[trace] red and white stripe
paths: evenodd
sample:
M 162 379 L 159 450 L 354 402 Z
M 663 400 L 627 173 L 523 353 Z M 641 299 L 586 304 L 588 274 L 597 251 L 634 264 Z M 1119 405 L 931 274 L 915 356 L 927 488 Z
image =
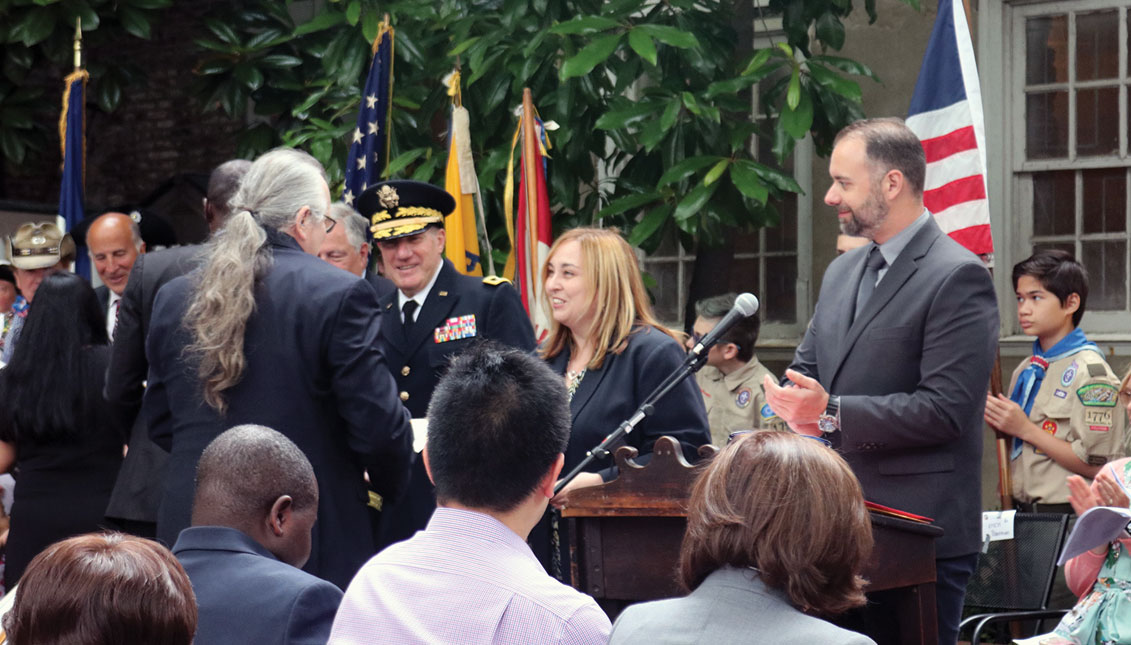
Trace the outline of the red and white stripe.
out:
M 924 203 L 944 232 L 977 255 L 993 253 L 987 188 L 984 121 L 979 81 L 965 14 L 961 1 L 951 4 L 964 86 L 967 99 L 940 109 L 909 116 L 906 123 L 919 137 L 925 150 L 927 164 Z

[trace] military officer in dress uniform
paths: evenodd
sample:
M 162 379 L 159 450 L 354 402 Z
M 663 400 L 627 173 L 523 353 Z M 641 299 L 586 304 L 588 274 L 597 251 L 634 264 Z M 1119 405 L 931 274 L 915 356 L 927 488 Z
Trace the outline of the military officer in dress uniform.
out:
M 738 321 L 709 351 L 707 362 L 695 376 L 704 398 L 713 444 L 720 447 L 726 446 L 730 433 L 740 430 L 758 429 L 787 430 L 789 426 L 775 414 L 766 401 L 762 383 L 765 375 L 774 376 L 755 356 L 754 351 L 760 328 L 760 318 L 756 315 Z M 696 304 L 697 318 L 693 327 L 693 336 L 686 341 L 689 349 L 712 330 L 733 306 L 737 297 L 733 292 L 700 300 Z
M 463 276 L 441 255 L 445 247 L 444 217 L 455 209 L 455 199 L 441 188 L 417 181 L 393 180 L 371 186 L 357 198 L 357 210 L 370 221 L 372 235 L 381 253 L 386 274 L 398 290 L 379 299 L 384 318 L 381 330 L 381 346 L 398 387 L 400 397 L 414 418 L 424 418 L 436 384 L 452 358 L 479 339 L 488 339 L 532 352 L 535 344 L 532 325 L 516 290 L 504 278 Z M 421 460 L 417 459 L 407 499 L 383 509 L 378 548 L 408 538 L 416 531 L 424 528 L 435 507 L 434 492 Z

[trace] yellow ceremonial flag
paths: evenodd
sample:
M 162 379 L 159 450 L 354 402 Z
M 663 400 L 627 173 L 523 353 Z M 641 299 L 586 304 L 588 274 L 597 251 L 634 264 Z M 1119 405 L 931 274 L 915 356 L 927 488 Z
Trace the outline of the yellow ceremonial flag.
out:
M 479 189 L 471 153 L 468 111 L 460 104 L 459 71 L 453 71 L 448 84 L 449 94 L 453 99 L 452 115 L 449 132 L 449 154 L 445 177 L 445 188 L 455 199 L 455 210 L 445 218 L 446 244 L 445 252 L 457 271 L 466 275 L 482 276 L 475 204 Z

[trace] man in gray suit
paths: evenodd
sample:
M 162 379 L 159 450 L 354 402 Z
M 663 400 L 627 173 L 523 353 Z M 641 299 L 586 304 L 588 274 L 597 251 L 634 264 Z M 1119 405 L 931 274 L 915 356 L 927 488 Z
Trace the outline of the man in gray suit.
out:
M 936 543 L 937 600 L 940 643 L 954 643 L 966 584 L 976 564 L 980 540 L 980 476 L 982 416 L 1000 323 L 991 277 L 977 257 L 943 234 L 923 204 L 926 159 L 918 139 L 899 119 L 873 119 L 851 124 L 838 135 L 829 166 L 833 183 L 824 200 L 837 210 L 843 233 L 868 237 L 872 243 L 836 258 L 825 273 L 816 310 L 782 386 L 765 382 L 768 404 L 798 432 L 830 438 L 857 475 L 868 500 L 930 517 L 946 532 Z

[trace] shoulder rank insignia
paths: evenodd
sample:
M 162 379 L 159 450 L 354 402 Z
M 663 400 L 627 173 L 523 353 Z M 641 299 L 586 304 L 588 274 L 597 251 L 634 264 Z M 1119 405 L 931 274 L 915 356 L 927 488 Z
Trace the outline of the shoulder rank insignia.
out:
M 434 331 L 434 343 L 441 343 L 473 337 L 477 335 L 476 319 L 474 314 L 471 314 L 447 319 L 444 324 L 438 327 Z
M 503 277 L 499 276 L 485 276 L 482 280 L 484 284 L 492 286 L 497 286 L 501 284 L 511 284 L 511 281 Z
M 1115 407 L 1118 402 L 1118 393 L 1116 387 L 1108 384 L 1100 383 L 1096 383 L 1080 387 L 1076 392 L 1081 403 L 1086 406 L 1107 407 Z

